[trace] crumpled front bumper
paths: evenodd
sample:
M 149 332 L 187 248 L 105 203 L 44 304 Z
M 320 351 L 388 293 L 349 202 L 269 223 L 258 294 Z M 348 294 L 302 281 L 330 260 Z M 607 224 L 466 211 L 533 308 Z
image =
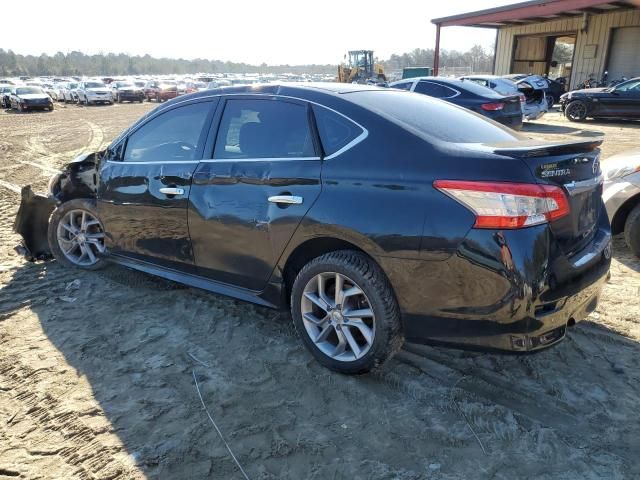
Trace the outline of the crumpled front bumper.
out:
M 56 205 L 56 200 L 53 198 L 34 193 L 30 186 L 24 186 L 21 192 L 21 203 L 14 224 L 14 231 L 23 237 L 22 244 L 17 247 L 17 251 L 23 254 L 28 259 L 32 261 L 38 259 L 46 259 L 51 257 L 51 253 L 48 241 L 48 229 L 50 217 Z

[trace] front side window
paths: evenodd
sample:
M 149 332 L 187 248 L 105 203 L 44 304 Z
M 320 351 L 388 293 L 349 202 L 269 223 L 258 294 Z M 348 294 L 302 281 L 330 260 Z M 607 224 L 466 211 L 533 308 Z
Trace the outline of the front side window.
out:
M 312 133 L 310 129 L 307 108 L 299 104 L 285 101 L 264 99 L 252 100 L 232 99 L 227 101 L 218 132 L 213 159 L 283 158 L 315 157 Z
M 313 106 L 313 110 L 315 117 L 318 130 L 323 149 L 325 155 L 329 156 L 335 153 L 350 143 L 363 133 L 363 129 L 348 119 L 323 107 Z
M 458 93 L 456 91 L 448 87 L 432 82 L 425 81 L 421 81 L 416 85 L 415 92 L 423 94 L 437 98 L 450 98 L 456 95 Z
M 150 120 L 130 135 L 127 141 L 123 161 L 181 161 L 198 160 L 196 156 L 200 146 L 200 138 L 212 105 L 212 102 L 202 102 L 172 109 Z

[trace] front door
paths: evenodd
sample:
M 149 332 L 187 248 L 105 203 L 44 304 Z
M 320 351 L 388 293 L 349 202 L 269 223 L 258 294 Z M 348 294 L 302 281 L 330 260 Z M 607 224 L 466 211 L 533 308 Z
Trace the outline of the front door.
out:
M 256 291 L 263 290 L 276 263 L 300 222 L 320 192 L 321 162 L 310 121 L 311 113 L 307 104 L 277 97 L 231 97 L 226 100 L 219 126 L 212 159 L 200 163 L 194 176 L 190 200 L 189 224 L 195 259 L 200 274 L 216 281 Z
M 98 209 L 107 234 L 107 247 L 111 253 L 146 261 L 165 267 L 189 271 L 193 269 L 193 254 L 189 235 L 187 215 L 192 176 L 202 156 L 206 135 L 216 101 L 206 100 L 173 107 L 153 116 L 135 128 L 123 141 L 121 151 L 113 158 L 104 163 L 100 172 L 100 183 L 98 195 Z

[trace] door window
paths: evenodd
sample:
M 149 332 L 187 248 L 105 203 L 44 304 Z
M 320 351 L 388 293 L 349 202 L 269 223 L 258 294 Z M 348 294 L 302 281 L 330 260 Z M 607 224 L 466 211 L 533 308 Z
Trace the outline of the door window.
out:
M 450 98 L 456 96 L 457 92 L 449 87 L 432 82 L 424 81 L 420 81 L 416 86 L 414 91 L 423 94 L 437 98 Z
M 629 92 L 640 93 L 640 80 L 633 80 L 626 83 L 621 84 L 615 87 L 616 92 Z
M 363 129 L 350 120 L 328 109 L 313 105 L 313 109 L 319 134 L 325 155 L 331 155 L 344 147 L 363 133 Z
M 306 106 L 286 101 L 262 99 L 252 100 L 232 99 L 227 101 L 218 133 L 213 159 L 282 158 L 316 157 Z
M 403 82 L 396 84 L 393 85 L 393 88 L 405 90 L 411 90 L 412 84 L 413 86 L 413 81 L 408 81 L 410 82 Z
M 202 102 L 169 110 L 146 123 L 132 134 L 128 138 L 123 160 L 128 161 L 180 161 L 199 160 L 196 157 L 201 146 L 201 134 L 211 108 L 211 102 Z

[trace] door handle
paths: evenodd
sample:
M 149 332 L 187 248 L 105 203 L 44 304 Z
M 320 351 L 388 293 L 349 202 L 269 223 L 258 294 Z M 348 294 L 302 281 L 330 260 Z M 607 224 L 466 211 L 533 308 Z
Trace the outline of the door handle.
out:
M 172 187 L 163 187 L 159 189 L 159 192 L 164 194 L 167 195 L 183 195 L 184 193 L 184 189 L 180 188 Z
M 272 203 L 279 204 L 294 204 L 298 205 L 303 203 L 303 197 L 290 195 L 278 195 L 276 196 L 272 196 L 268 197 L 268 201 Z

